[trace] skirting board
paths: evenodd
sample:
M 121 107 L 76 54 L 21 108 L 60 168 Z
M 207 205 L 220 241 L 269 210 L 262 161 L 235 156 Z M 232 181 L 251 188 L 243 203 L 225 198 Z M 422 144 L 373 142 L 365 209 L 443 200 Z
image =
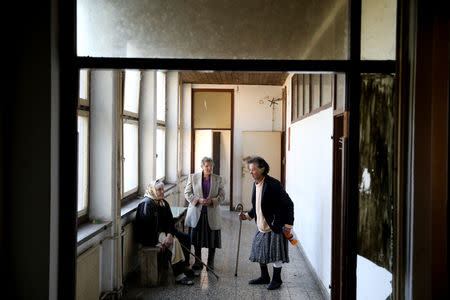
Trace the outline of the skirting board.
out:
M 302 243 L 297 243 L 297 246 L 304 258 L 306 262 L 308 268 L 313 275 L 316 282 L 318 282 L 321 292 L 324 298 L 328 300 L 331 299 L 330 294 L 328 290 L 323 284 L 323 283 L 317 274 L 305 252 L 301 244 Z M 297 237 L 294 231 L 294 235 L 297 240 L 299 239 Z

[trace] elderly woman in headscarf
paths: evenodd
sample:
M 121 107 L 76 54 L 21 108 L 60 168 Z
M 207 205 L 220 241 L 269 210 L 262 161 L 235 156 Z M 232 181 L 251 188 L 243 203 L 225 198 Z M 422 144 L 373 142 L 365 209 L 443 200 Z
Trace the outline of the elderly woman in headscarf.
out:
M 189 250 L 191 246 L 189 235 L 183 232 L 178 231 L 174 226 L 174 222 L 169 203 L 164 198 L 164 183 L 160 181 L 153 181 L 147 186 L 147 190 L 144 198 L 137 207 L 135 223 L 136 234 L 138 241 L 145 246 L 155 246 L 161 248 L 164 253 L 168 249 L 167 257 L 169 255 L 176 283 L 187 285 L 191 285 L 194 283 L 186 277 L 185 273 L 189 274 L 193 274 L 193 270 L 189 268 Z M 180 243 L 185 247 L 184 250 Z

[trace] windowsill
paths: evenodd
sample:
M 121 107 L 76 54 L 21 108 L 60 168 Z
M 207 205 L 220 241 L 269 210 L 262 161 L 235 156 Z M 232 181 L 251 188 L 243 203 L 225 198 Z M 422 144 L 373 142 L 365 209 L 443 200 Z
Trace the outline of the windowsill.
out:
M 100 232 L 105 230 L 109 227 L 111 226 L 112 222 L 110 221 L 105 221 L 107 222 L 95 223 L 85 223 L 81 225 L 80 226 L 77 231 L 77 246 L 81 245 L 96 235 Z
M 174 188 L 176 185 L 177 184 L 171 183 L 165 183 L 164 187 L 164 191 L 167 192 Z
M 121 208 L 121 216 L 122 218 L 127 216 L 134 212 L 137 208 L 138 204 L 142 201 L 142 198 L 137 198 L 134 200 L 132 200 L 122 207 Z

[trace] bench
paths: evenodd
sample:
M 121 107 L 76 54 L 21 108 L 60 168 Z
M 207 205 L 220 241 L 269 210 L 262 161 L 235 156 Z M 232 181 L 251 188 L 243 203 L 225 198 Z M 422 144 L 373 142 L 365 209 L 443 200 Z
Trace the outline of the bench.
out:
M 161 251 L 161 249 L 157 247 L 141 247 L 139 251 L 141 286 L 152 287 L 159 286 L 162 281 L 163 277 L 165 277 L 169 268 L 169 263 Z

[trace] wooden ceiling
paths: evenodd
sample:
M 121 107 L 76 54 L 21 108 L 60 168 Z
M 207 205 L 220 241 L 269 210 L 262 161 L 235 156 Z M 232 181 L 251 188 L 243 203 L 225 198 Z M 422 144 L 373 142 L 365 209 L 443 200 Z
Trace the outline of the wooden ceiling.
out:
M 265 72 L 255 72 L 251 73 L 247 72 L 180 72 L 180 78 L 182 83 L 207 84 L 228 84 L 251 85 L 273 85 L 280 86 L 284 85 L 286 79 L 288 75 L 287 73 L 277 72 L 263 73 Z

